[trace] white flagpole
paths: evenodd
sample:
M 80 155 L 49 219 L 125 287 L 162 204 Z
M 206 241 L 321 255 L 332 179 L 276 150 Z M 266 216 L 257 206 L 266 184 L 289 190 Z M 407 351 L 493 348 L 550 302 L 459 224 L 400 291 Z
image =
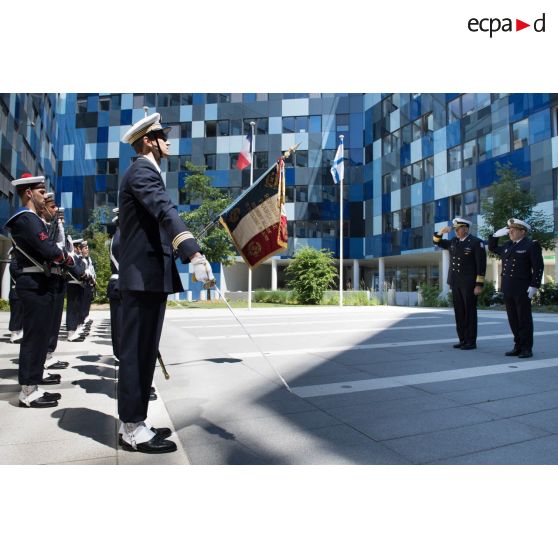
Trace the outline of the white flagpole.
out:
M 255 136 L 255 127 L 256 123 L 252 120 L 250 123 L 252 135 L 251 148 L 251 157 L 252 161 L 250 167 L 250 186 L 253 186 L 254 164 Z M 248 310 L 252 310 L 252 269 L 248 266 Z
M 343 206 L 344 196 L 343 192 L 344 172 L 343 176 L 340 180 L 340 244 L 339 255 L 340 259 L 339 268 L 339 306 L 342 307 L 343 305 L 343 233 L 344 235 L 343 226 Z M 344 135 L 339 135 L 339 138 L 342 144 L 343 142 Z

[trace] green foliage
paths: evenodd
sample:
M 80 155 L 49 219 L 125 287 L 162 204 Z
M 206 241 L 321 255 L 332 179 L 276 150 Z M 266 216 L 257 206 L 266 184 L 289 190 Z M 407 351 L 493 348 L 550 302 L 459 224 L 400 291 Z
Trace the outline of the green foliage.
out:
M 490 307 L 493 303 L 492 299 L 496 291 L 495 290 L 494 283 L 490 281 L 484 283 L 484 287 L 481 293 L 478 297 L 478 305 L 482 307 Z
M 185 166 L 187 173 L 182 191 L 186 194 L 186 204 L 200 204 L 198 208 L 180 214 L 188 229 L 197 238 L 202 250 L 208 261 L 220 263 L 224 265 L 231 265 L 236 255 L 236 250 L 223 226 L 217 225 L 201 238 L 199 238 L 202 232 L 231 202 L 231 198 L 220 189 L 212 186 L 210 177 L 204 175 L 205 167 L 186 162 Z
M 334 281 L 338 274 L 331 252 L 324 250 L 319 251 L 310 247 L 305 247 L 298 250 L 295 254 L 292 263 L 287 267 L 286 274 L 288 278 L 288 285 L 293 291 L 294 296 L 299 303 L 304 304 L 319 304 L 327 288 L 334 286 Z
M 8 300 L 0 299 L 0 311 L 9 311 L 10 309 L 9 302 Z
M 106 225 L 111 222 L 112 216 L 111 211 L 107 205 L 103 205 L 92 210 L 89 217 L 88 226 L 83 231 L 83 239 L 92 240 L 96 232 L 106 232 Z M 70 235 L 74 238 L 74 235 Z
M 257 290 L 253 292 L 254 298 L 254 302 L 261 303 L 289 304 L 297 304 L 293 297 L 293 293 L 290 291 L 281 290 L 271 291 L 261 290 Z
M 110 262 L 110 236 L 105 232 L 95 232 L 92 239 L 88 241 L 90 245 L 90 253 L 96 273 L 96 280 L 95 297 L 93 302 L 98 303 L 104 303 L 108 302 L 107 291 L 107 286 L 111 275 Z
M 518 174 L 512 166 L 508 165 L 498 165 L 497 170 L 498 180 L 488 189 L 488 198 L 482 202 L 482 213 L 485 225 L 479 229 L 479 234 L 486 239 L 495 231 L 505 226 L 509 218 L 514 217 L 528 222 L 532 228 L 530 236 L 539 242 L 544 249 L 552 250 L 557 242 L 553 231 L 554 227 L 553 218 L 540 211 L 535 211 L 536 199 L 533 193 L 523 188 Z
M 369 306 L 367 305 L 375 306 L 380 304 L 376 298 L 368 299 L 367 291 L 344 291 L 343 298 L 343 306 Z M 339 291 L 330 291 L 325 293 L 320 304 L 327 305 L 339 305 Z
M 558 305 L 558 285 L 554 282 L 551 281 L 541 286 L 537 293 L 533 299 L 534 304 L 539 306 Z
M 421 306 L 426 307 L 448 307 L 452 301 L 448 298 L 452 295 L 449 292 L 448 297 L 442 296 L 442 291 L 436 286 L 432 286 L 425 283 L 421 283 L 419 287 L 419 291 L 422 296 L 422 302 Z

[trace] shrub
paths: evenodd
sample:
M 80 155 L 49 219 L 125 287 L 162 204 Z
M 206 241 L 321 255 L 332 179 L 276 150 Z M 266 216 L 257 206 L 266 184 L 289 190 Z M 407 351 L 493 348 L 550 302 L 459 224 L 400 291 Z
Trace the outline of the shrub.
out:
M 421 306 L 426 307 L 447 307 L 452 305 L 451 291 L 446 297 L 441 295 L 442 291 L 440 291 L 438 287 L 429 285 L 425 283 L 421 283 L 419 287 L 419 291 L 422 296 L 422 302 Z
M 534 298 L 533 301 L 535 305 L 554 305 L 558 304 L 558 285 L 552 281 L 541 286 Z
M 478 297 L 478 305 L 482 307 L 488 307 L 495 303 L 493 302 L 495 291 L 494 283 L 489 281 L 484 284 L 484 287 L 481 293 Z
M 320 303 L 327 288 L 333 286 L 334 280 L 337 276 L 337 271 L 333 261 L 331 252 L 324 250 L 319 250 L 309 247 L 305 247 L 298 250 L 295 254 L 292 262 L 287 268 L 286 272 L 288 279 L 288 286 L 292 289 L 294 297 L 301 304 L 318 304 Z
M 9 311 L 10 309 L 9 302 L 8 300 L 0 299 L 0 311 Z
M 281 290 L 271 291 L 261 290 L 257 290 L 253 292 L 254 299 L 253 297 L 254 302 L 263 303 L 286 304 L 295 304 L 292 293 L 289 291 Z

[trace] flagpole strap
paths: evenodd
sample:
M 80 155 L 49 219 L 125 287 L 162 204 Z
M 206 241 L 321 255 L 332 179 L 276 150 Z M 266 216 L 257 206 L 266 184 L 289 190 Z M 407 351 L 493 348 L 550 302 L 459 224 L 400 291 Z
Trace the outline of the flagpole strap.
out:
M 218 294 L 223 300 L 237 322 L 241 327 L 244 332 L 252 342 L 267 363 L 271 369 L 279 378 L 283 384 L 290 393 L 293 393 L 290 387 L 286 381 L 273 365 L 259 346 L 247 330 L 243 323 L 239 319 L 228 302 L 223 294 L 216 285 L 213 286 Z

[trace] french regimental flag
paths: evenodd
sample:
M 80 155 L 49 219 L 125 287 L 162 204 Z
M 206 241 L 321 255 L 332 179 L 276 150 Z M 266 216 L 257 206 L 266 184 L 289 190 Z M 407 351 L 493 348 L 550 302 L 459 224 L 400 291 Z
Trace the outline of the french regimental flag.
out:
M 257 182 L 221 214 L 220 221 L 227 231 L 245 262 L 253 269 L 275 254 L 286 251 L 288 245 L 287 220 L 285 209 L 285 178 L 284 159 L 281 157 L 276 164 L 272 165 Z
M 244 139 L 242 148 L 237 161 L 236 166 L 239 170 L 249 167 L 252 163 L 252 156 L 251 152 L 252 146 L 252 128 L 250 128 L 250 131 Z

